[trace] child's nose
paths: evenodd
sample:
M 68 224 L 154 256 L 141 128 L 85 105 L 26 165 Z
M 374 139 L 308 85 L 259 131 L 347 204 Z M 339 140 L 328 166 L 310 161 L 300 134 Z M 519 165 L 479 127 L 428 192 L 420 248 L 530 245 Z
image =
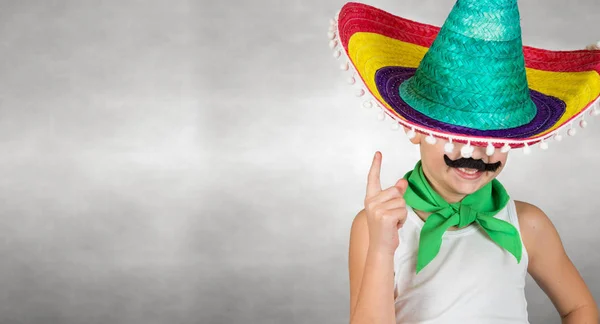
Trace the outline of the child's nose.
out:
M 473 152 L 471 157 L 476 160 L 483 159 L 486 157 L 486 148 L 484 147 L 477 146 L 473 146 Z

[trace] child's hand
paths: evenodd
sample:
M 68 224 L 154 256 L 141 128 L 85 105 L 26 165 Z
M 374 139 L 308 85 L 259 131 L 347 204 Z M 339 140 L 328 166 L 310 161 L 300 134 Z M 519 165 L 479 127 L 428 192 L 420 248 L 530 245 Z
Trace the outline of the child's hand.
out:
M 393 255 L 399 244 L 398 230 L 404 223 L 407 217 L 406 205 L 403 196 L 406 190 L 408 183 L 405 179 L 401 179 L 393 186 L 383 191 L 380 182 L 380 172 L 382 156 L 380 152 L 376 152 L 368 177 L 366 193 L 366 197 L 364 203 L 367 219 L 369 234 L 369 250 L 374 251 L 388 253 Z
M 599 42 L 595 44 L 591 44 L 586 47 L 587 50 L 600 50 L 600 40 Z

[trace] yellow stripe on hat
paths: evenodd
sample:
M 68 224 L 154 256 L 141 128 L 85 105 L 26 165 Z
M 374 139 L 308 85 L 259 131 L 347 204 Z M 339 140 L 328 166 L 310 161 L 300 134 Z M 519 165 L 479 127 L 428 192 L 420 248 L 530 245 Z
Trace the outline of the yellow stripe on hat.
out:
M 528 83 L 530 88 L 541 93 L 558 98 L 566 103 L 566 110 L 563 116 L 549 130 L 537 135 L 543 135 L 554 130 L 579 113 L 590 104 L 589 103 L 596 99 L 600 90 L 600 76 L 596 71 L 574 72 L 552 72 L 526 68 Z
M 401 119 L 406 119 L 400 115 L 385 102 L 378 90 L 375 81 L 375 74 L 380 68 L 388 66 L 399 66 L 413 68 L 417 68 L 428 50 L 428 48 L 394 39 L 389 37 L 373 33 L 359 32 L 352 35 L 348 43 L 348 55 L 354 64 L 358 72 L 373 95 L 393 113 Z

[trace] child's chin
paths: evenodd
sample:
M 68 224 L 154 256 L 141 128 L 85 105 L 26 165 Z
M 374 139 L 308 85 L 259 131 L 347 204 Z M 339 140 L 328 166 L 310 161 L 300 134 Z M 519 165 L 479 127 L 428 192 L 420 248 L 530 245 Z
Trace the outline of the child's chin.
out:
M 462 195 L 468 195 L 473 193 L 480 189 L 486 183 L 483 183 L 484 181 L 485 180 L 481 178 L 476 181 L 458 181 L 453 184 L 454 190 L 458 193 Z

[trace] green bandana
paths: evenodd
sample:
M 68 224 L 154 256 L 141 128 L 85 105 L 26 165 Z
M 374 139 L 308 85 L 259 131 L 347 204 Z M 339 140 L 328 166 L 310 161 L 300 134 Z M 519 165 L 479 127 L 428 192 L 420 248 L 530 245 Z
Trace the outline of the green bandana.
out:
M 462 228 L 474 222 L 478 223 L 482 227 L 492 240 L 516 257 L 518 263 L 521 259 L 522 249 L 520 236 L 516 228 L 511 224 L 494 216 L 507 205 L 509 197 L 505 189 L 498 180 L 494 179 L 477 191 L 466 196 L 462 201 L 455 203 L 448 203 L 431 187 L 423 172 L 421 161 L 418 161 L 414 169 L 408 172 L 404 177 L 408 182 L 408 186 L 404 195 L 405 202 L 414 209 L 431 213 L 425 222 L 420 234 L 420 239 L 417 260 L 417 273 L 425 267 L 438 253 L 441 246 L 443 233 L 451 226 Z

